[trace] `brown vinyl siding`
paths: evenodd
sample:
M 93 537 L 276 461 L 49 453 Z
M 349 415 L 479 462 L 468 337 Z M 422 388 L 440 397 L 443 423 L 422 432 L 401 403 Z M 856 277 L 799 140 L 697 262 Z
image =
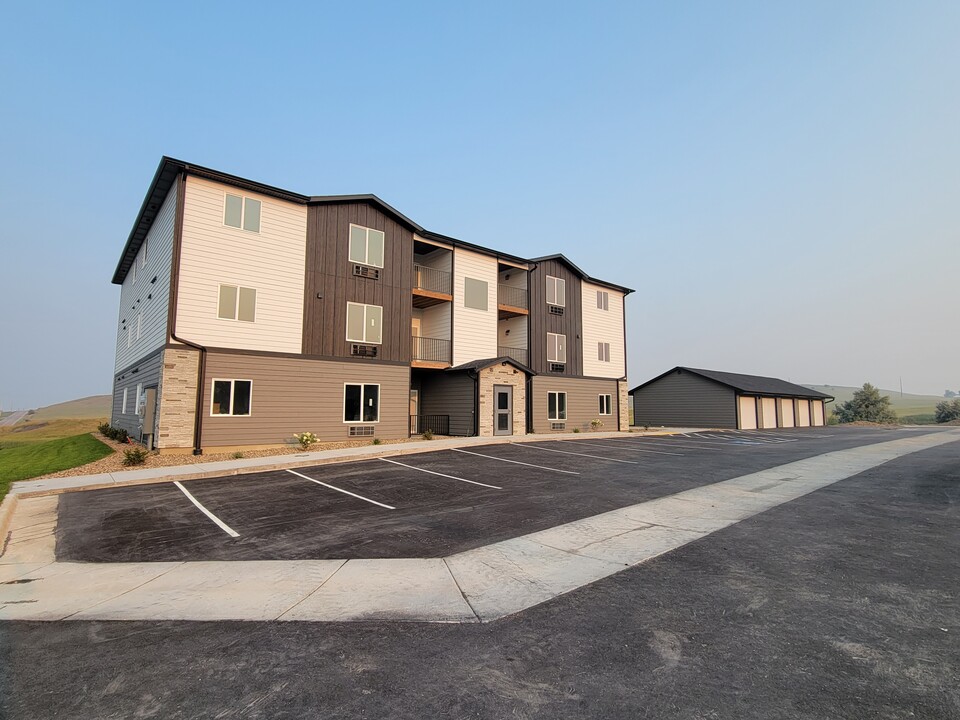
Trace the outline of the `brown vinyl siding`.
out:
M 530 310 L 530 362 L 529 367 L 540 375 L 550 375 L 571 377 L 582 376 L 583 372 L 581 335 L 582 319 L 581 285 L 579 276 L 560 260 L 547 260 L 539 263 L 529 276 Z M 564 374 L 550 373 L 547 357 L 547 332 L 566 335 L 566 365 Z M 551 314 L 546 300 L 548 275 L 565 280 L 565 303 L 563 316 Z M 595 345 L 591 352 L 598 352 Z
M 355 203 L 312 206 L 308 208 L 305 283 L 303 318 L 303 354 L 357 360 L 350 355 L 351 343 L 346 340 L 346 317 L 347 301 L 383 307 L 382 337 L 377 360 L 409 363 L 411 354 L 412 285 L 413 279 L 413 239 L 411 231 L 368 204 Z M 384 232 L 384 264 L 378 280 L 353 276 L 354 263 L 349 261 L 349 228 L 351 223 Z
M 686 371 L 675 371 L 654 382 L 636 390 L 633 395 L 634 411 L 634 425 L 681 426 L 727 428 L 737 428 L 737 405 L 736 394 L 733 389 Z
M 125 429 L 132 438 L 139 440 L 141 436 L 140 419 L 136 412 L 136 392 L 138 384 L 142 384 L 143 388 L 157 387 L 159 383 L 163 349 L 161 348 L 149 356 L 126 368 L 120 373 L 116 375 L 114 380 L 112 410 L 110 423 L 113 427 Z M 127 409 L 127 414 L 122 414 L 123 388 L 128 388 Z
M 618 385 L 616 380 L 569 378 L 558 376 L 536 376 L 531 379 L 531 395 L 532 425 L 534 433 L 569 432 L 576 428 L 586 431 L 591 429 L 591 420 L 600 419 L 604 424 L 603 431 L 616 431 L 618 427 L 618 404 L 614 400 L 618 394 Z M 555 421 L 548 419 L 548 392 L 567 392 L 567 416 L 565 421 Z M 599 416 L 599 398 L 600 394 L 610 394 L 613 414 L 606 416 Z M 553 431 L 550 425 L 554 422 L 565 422 L 564 431 Z
M 344 384 L 380 384 L 379 423 L 356 423 L 374 426 L 375 437 L 392 439 L 408 437 L 410 369 L 400 365 L 365 365 L 356 363 L 215 352 L 207 354 L 202 407 L 203 417 L 202 444 L 206 447 L 292 443 L 294 433 L 313 432 L 322 440 L 347 440 L 350 424 L 343 422 Z M 214 378 L 252 380 L 251 416 L 210 416 L 211 383 Z

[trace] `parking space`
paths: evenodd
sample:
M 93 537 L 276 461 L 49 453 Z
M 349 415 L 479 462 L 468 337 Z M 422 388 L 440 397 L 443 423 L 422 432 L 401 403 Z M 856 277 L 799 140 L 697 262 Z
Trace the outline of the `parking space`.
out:
M 130 561 L 440 557 L 821 453 L 891 439 L 910 432 L 857 428 L 818 428 L 814 431 L 708 432 L 663 436 L 621 436 L 613 438 L 539 439 L 533 442 L 478 446 L 364 461 L 158 485 L 73 493 L 61 496 L 57 537 L 58 560 L 107 562 Z

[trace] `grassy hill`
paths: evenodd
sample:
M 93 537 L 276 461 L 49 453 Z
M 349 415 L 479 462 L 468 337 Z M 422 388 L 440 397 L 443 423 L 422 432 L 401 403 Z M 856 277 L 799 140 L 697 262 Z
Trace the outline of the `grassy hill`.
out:
M 936 404 L 945 398 L 937 396 L 904 393 L 902 397 L 899 391 L 880 389 L 881 395 L 886 395 L 890 397 L 892 407 L 901 420 L 911 420 L 915 422 L 932 422 Z M 804 384 L 804 386 L 836 397 L 835 403 L 839 403 L 851 400 L 854 392 L 860 389 L 859 387 L 820 385 Z
M 111 395 L 97 395 L 52 405 L 37 409 L 29 418 L 30 422 L 43 421 L 49 421 L 58 419 L 69 418 L 108 419 L 111 414 Z

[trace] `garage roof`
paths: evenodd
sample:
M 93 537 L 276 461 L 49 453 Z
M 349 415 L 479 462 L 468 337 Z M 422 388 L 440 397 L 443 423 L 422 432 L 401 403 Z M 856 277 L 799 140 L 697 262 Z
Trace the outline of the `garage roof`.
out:
M 806 387 L 775 378 L 709 370 L 678 366 L 630 390 L 631 394 L 655 382 L 668 375 L 679 371 L 694 374 L 729 387 L 741 393 L 760 395 L 832 400 L 833 397 Z

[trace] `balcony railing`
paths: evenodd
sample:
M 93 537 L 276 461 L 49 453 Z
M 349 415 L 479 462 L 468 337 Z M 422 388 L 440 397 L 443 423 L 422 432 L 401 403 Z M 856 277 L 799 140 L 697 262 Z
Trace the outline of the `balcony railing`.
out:
M 446 339 L 431 338 L 416 336 L 412 336 L 412 359 L 416 361 L 421 361 L 445 363 L 451 362 L 451 341 Z
M 448 294 L 452 294 L 451 272 L 414 264 L 414 271 L 413 288 L 433 292 Z
M 500 284 L 498 286 L 498 304 L 505 305 L 522 309 L 528 309 L 527 290 L 522 288 Z
M 517 348 L 498 346 L 498 357 L 509 357 L 523 365 L 528 367 L 528 350 L 525 348 Z
M 410 415 L 410 422 L 411 434 L 418 435 L 428 431 L 436 435 L 449 435 L 449 415 Z

